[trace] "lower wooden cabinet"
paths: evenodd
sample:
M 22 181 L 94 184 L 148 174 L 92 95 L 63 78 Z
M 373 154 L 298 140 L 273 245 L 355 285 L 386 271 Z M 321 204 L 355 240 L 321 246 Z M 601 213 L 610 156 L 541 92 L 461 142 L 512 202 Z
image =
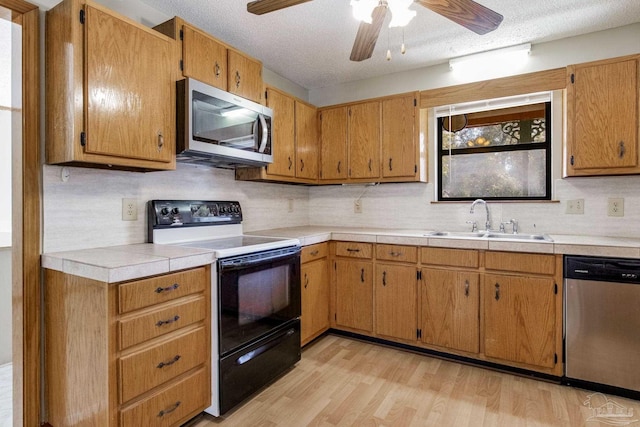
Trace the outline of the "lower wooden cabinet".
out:
M 336 289 L 335 322 L 338 327 L 345 327 L 371 333 L 373 329 L 373 263 L 369 261 L 339 259 L 335 261 L 335 285 Z
M 484 352 L 486 356 L 540 367 L 551 368 L 557 363 L 556 336 L 558 331 L 556 308 L 557 291 L 553 278 L 522 277 L 499 274 L 486 274 L 484 284 Z
M 442 270 L 424 267 L 421 271 L 421 298 L 420 321 L 421 339 L 424 343 L 441 347 L 473 353 L 479 353 L 479 337 L 480 333 L 479 320 L 480 301 L 479 274 L 472 272 L 460 272 L 452 270 Z
M 387 263 L 378 263 L 376 267 L 375 292 L 375 331 L 377 335 L 405 340 L 415 340 L 417 328 L 417 299 L 416 295 L 417 271 L 416 266 Z
M 209 406 L 211 401 L 210 346 L 210 266 L 143 279 L 112 284 L 79 277 L 52 270 L 45 270 L 45 394 L 47 422 L 55 426 L 85 425 L 118 426 L 179 426 Z
M 301 345 L 305 345 L 312 340 L 324 332 L 329 329 L 329 286 L 328 263 L 327 259 L 328 251 L 327 243 L 316 244 L 302 248 L 301 263 L 301 284 L 302 288 L 301 293 L 302 306 L 301 325 Z

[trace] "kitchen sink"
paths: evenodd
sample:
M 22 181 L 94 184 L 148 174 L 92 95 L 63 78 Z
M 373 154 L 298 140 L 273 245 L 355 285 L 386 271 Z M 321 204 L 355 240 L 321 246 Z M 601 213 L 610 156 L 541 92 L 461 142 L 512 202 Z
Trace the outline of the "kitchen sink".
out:
M 545 234 L 532 234 L 522 233 L 514 234 L 488 231 L 470 232 L 433 231 L 424 235 L 430 237 L 459 238 L 493 239 L 511 240 L 520 241 L 553 242 L 553 239 L 549 236 Z

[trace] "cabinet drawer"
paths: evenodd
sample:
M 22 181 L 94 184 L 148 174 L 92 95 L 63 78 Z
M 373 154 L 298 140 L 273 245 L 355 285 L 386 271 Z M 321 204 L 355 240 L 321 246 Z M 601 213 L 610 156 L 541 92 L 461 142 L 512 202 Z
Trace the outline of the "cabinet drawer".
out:
M 473 268 L 478 268 L 479 264 L 479 256 L 478 251 L 474 250 L 462 249 L 432 248 L 424 247 L 421 250 L 421 263 L 442 266 L 464 267 Z
M 119 285 L 118 296 L 118 307 L 119 313 L 126 313 L 141 308 L 168 301 L 176 298 L 195 293 L 204 291 L 207 281 L 204 267 L 196 269 L 140 280 Z
M 167 307 L 147 312 L 141 314 L 134 317 L 125 318 L 118 321 L 119 345 L 120 350 L 159 336 L 205 319 L 206 315 L 206 304 L 204 296 L 200 296 L 177 304 L 173 304 Z
M 327 257 L 328 253 L 328 243 L 320 243 L 303 247 L 301 251 L 301 263 L 305 263 L 310 261 Z
M 123 357 L 119 359 L 119 367 L 120 403 L 123 403 L 187 371 L 206 361 L 208 341 L 205 332 L 205 328 L 201 327 L 165 342 L 160 343 L 151 347 Z
M 174 426 L 185 418 L 202 410 L 210 404 L 210 390 L 208 386 L 209 382 L 206 368 L 202 368 L 185 378 L 121 411 L 120 416 L 120 427 L 137 427 L 145 425 L 164 426 Z
M 417 247 L 400 245 L 378 244 L 376 246 L 376 258 L 380 260 L 398 261 L 405 262 L 417 263 L 418 254 Z
M 336 255 L 339 256 L 357 258 L 372 258 L 372 244 L 368 243 L 348 242 L 336 242 Z
M 553 275 L 555 272 L 555 256 L 551 255 L 524 253 L 502 252 L 494 252 L 488 251 L 485 255 L 485 266 L 487 270 L 496 270 Z

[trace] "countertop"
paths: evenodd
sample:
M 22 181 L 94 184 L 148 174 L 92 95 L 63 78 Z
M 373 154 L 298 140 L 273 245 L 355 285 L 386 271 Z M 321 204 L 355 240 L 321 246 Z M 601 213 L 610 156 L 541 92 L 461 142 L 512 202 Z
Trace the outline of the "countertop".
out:
M 429 230 L 355 228 L 315 226 L 295 227 L 253 231 L 246 234 L 299 239 L 302 246 L 334 240 L 471 249 L 523 252 L 640 258 L 640 239 L 595 236 L 551 235 L 553 242 L 510 241 L 495 239 L 461 238 L 428 236 Z M 109 283 L 113 283 L 195 267 L 212 263 L 215 259 L 211 250 L 177 246 L 144 243 L 64 252 L 48 253 L 42 255 L 42 267 Z

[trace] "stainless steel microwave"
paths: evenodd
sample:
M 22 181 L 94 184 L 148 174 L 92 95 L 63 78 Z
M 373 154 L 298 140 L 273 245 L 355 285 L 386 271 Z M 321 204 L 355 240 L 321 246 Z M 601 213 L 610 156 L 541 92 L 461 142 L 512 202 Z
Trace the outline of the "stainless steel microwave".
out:
M 228 168 L 265 166 L 273 161 L 271 130 L 272 110 L 264 106 L 190 78 L 177 82 L 177 162 L 204 163 L 214 166 Z

